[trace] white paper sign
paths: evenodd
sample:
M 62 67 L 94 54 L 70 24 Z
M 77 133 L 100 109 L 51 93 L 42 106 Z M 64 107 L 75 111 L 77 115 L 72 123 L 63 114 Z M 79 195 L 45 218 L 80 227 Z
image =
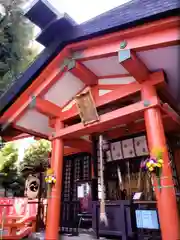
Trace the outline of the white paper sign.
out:
M 111 143 L 111 151 L 113 160 L 116 160 L 123 159 L 123 157 L 121 147 L 121 142 L 113 142 L 115 143 Z
M 106 158 L 107 162 L 113 161 L 112 160 L 111 153 L 112 152 L 108 151 L 106 153 Z
M 136 154 L 137 156 L 141 156 L 148 155 L 149 151 L 148 150 L 146 138 L 145 136 L 142 136 L 134 138 L 134 142 Z
M 140 200 L 141 196 L 142 196 L 142 192 L 136 192 L 133 197 L 133 200 Z
M 77 196 L 78 194 L 78 198 L 83 198 L 84 196 L 84 189 L 83 185 L 79 186 L 78 187 L 77 192 L 78 192 Z
M 133 139 L 126 139 L 128 140 L 123 140 L 122 142 L 123 154 L 124 158 L 130 158 L 135 157 L 135 152 L 134 148 Z

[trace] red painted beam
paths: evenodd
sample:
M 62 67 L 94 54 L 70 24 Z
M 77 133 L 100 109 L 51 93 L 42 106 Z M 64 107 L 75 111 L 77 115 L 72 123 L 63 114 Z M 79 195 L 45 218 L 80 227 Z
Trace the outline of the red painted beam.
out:
M 171 17 L 152 22 L 153 23 L 144 24 L 143 26 L 139 26 L 132 28 L 127 29 L 123 31 L 121 30 L 117 32 L 92 39 L 86 40 L 81 42 L 73 43 L 67 46 L 66 49 L 70 51 L 81 51 L 82 57 L 88 57 L 87 50 L 91 52 L 90 56 L 97 56 L 103 54 L 103 52 L 106 52 L 106 54 L 114 52 L 114 53 L 118 51 L 119 47 L 119 43 L 124 39 L 128 42 L 128 49 L 131 44 L 130 49 L 134 48 L 143 49 L 149 47 L 163 45 L 172 44 L 176 44 L 179 39 L 179 35 L 180 17 L 176 16 L 175 17 Z M 173 30 L 176 29 L 176 31 L 167 32 L 164 31 L 169 30 Z M 104 49 L 106 48 L 106 51 L 101 51 Z M 100 44 L 102 48 L 99 48 Z M 82 51 L 82 49 L 86 49 Z M 133 43 L 133 48 L 132 46 Z
M 109 131 L 105 132 L 106 137 L 109 139 L 116 139 L 120 137 L 121 136 L 126 136 L 146 131 L 145 127 L 145 123 L 143 119 L 142 121 L 138 122 L 132 122 L 128 124 L 127 125 L 127 126 L 118 127 Z M 168 115 L 164 115 L 162 116 L 163 120 L 163 123 L 165 131 L 166 133 L 171 132 L 176 131 L 174 132 L 180 131 L 178 128 L 179 128 L 178 124 L 173 124 L 172 120 Z
M 121 127 L 105 132 L 107 139 L 116 139 L 120 137 L 129 136 L 133 134 L 136 134 L 141 132 L 145 132 L 145 124 L 144 120 L 141 122 L 133 122 L 129 124 L 128 123 L 126 127 Z M 179 129 L 178 128 L 178 124 L 172 124 L 172 120 L 168 115 L 164 115 L 163 118 L 163 123 L 165 130 L 165 132 L 176 132 L 176 134 Z M 86 151 L 80 150 L 79 145 L 78 148 L 72 148 L 74 147 L 64 149 L 64 156 L 75 154 L 82 152 L 87 152 L 91 153 L 91 151 Z M 71 145 L 71 140 L 68 141 L 66 138 L 65 143 L 70 143 L 69 146 Z
M 120 43 L 122 39 L 126 40 L 127 44 L 126 49 L 132 49 L 136 51 L 142 51 L 162 47 L 179 44 L 180 40 L 179 29 L 180 26 L 179 21 L 180 18 L 176 17 L 173 21 L 168 24 L 168 20 L 163 22 L 162 28 L 157 26 L 158 22 L 151 24 L 145 25 L 141 28 L 135 28 L 131 30 L 123 31 L 114 34 L 110 34 L 110 36 L 105 36 L 84 42 L 83 43 L 73 44 L 67 48 L 72 50 L 71 51 L 81 51 L 80 57 L 77 59 L 83 61 L 90 60 L 105 57 L 114 56 L 118 54 Z M 157 30 L 156 31 L 152 31 L 153 28 Z M 167 22 L 167 26 L 163 25 Z M 84 44 L 84 50 L 82 50 Z
M 145 107 L 144 105 L 144 101 L 139 102 L 119 109 L 102 115 L 100 117 L 100 121 L 97 122 L 89 125 L 85 126 L 81 123 L 70 126 L 60 130 L 53 137 L 49 138 L 52 139 L 59 137 L 66 138 L 79 137 L 84 135 L 93 133 L 98 132 L 98 133 L 106 131 L 110 128 L 117 125 L 128 122 L 129 120 L 134 119 L 138 119 L 142 117 L 143 113 L 143 111 L 147 108 L 157 106 L 159 105 L 159 101 L 156 97 L 152 97 L 154 98 L 148 99 L 150 101 L 150 105 L 149 107 Z
M 109 75 L 99 76 L 98 79 L 103 79 L 116 78 L 122 78 L 131 77 L 131 75 L 129 74 L 111 74 L 113 75 Z
M 145 131 L 145 125 L 144 121 L 140 122 L 127 124 L 127 127 L 119 127 L 106 132 L 105 135 L 106 133 L 107 138 L 111 139 L 115 139 L 120 137 L 121 136 L 125 136 L 134 134 L 140 132 Z M 71 147 L 72 149 L 76 149 L 76 153 L 81 151 L 86 152 L 91 152 L 92 145 L 91 142 L 81 139 L 65 139 L 65 145 Z M 166 115 L 167 116 L 163 116 L 163 120 L 164 126 L 166 132 L 176 131 L 176 133 L 179 129 L 179 124 L 172 124 L 172 119 L 170 116 Z M 5 134 L 2 138 L 6 141 L 12 141 L 29 137 L 32 137 L 32 135 L 26 133 L 22 133 L 16 132 L 19 130 L 14 129 L 14 134 L 10 135 Z M 35 137 L 35 141 L 36 140 L 42 139 L 39 137 Z M 68 151 L 68 155 L 69 153 L 71 151 Z
M 37 97 L 35 100 L 35 105 L 34 107 L 41 113 L 47 116 L 52 117 L 57 117 L 59 116 L 61 112 L 61 108 L 55 104 L 47 100 Z
M 82 139 L 78 138 L 80 139 L 65 139 L 64 142 L 65 145 L 71 147 L 78 149 L 85 152 L 85 151 L 90 152 L 92 151 L 92 143 L 89 141 Z
M 161 106 L 161 110 L 166 114 L 176 123 L 180 126 L 180 116 L 169 106 L 170 105 L 166 103 Z
M 174 97 L 173 95 L 172 97 L 172 92 L 170 91 L 169 86 L 167 82 L 164 82 L 164 84 L 163 88 L 158 89 L 158 91 L 160 98 L 164 103 L 168 103 L 178 114 L 180 114 L 180 110 L 178 104 L 177 106 L 177 101 Z
M 115 90 L 121 87 L 123 88 L 127 86 L 127 84 L 120 84 L 122 85 L 116 84 L 99 84 L 98 86 L 97 84 L 97 89 L 100 90 Z
M 0 123 L 6 123 L 7 121 L 10 123 L 15 121 L 25 110 L 29 105 L 31 102 L 31 96 L 37 97 L 43 95 L 47 90 L 49 88 L 64 74 L 64 72 L 60 70 L 60 65 L 63 64 L 64 58 L 68 56 L 69 53 L 65 48 L 42 72 L 37 78 L 21 95 L 11 106 L 0 118 Z
M 135 52 L 134 52 L 131 50 L 120 50 L 119 53 L 119 61 L 122 66 L 127 70 L 129 74 L 133 76 L 139 83 L 141 83 L 146 80 L 148 79 L 150 72 L 143 62 L 136 56 Z M 124 55 L 125 53 L 125 57 Z
M 48 136 L 32 130 L 30 129 L 25 128 L 17 125 L 15 124 L 13 124 L 13 126 L 14 128 L 19 130 L 24 133 L 30 134 L 30 135 L 38 137 L 42 139 L 48 139 Z
M 35 140 L 39 140 L 43 138 L 39 137 L 33 136 L 27 133 L 23 133 L 18 135 L 17 135 L 13 137 L 9 136 L 5 136 L 2 138 L 6 141 L 14 141 L 27 138 L 34 137 Z
M 80 153 L 83 152 L 88 152 L 86 151 L 85 151 L 78 149 L 70 147 L 71 148 L 64 148 L 64 156 L 67 156 Z
M 138 82 L 134 82 L 129 84 L 123 86 L 123 88 L 121 85 L 111 92 L 108 93 L 102 96 L 98 96 L 97 92 L 101 85 L 92 87 L 92 95 L 93 95 L 96 107 L 99 107 L 113 102 L 120 99 L 131 95 L 141 90 L 141 86 Z M 164 74 L 161 70 L 160 72 L 156 72 L 151 74 L 149 78 L 149 81 L 150 79 L 152 85 L 159 86 L 163 86 L 163 85 L 165 81 L 164 76 Z M 64 121 L 70 118 L 76 117 L 78 114 L 77 108 L 76 105 L 73 105 L 69 110 L 62 112 L 61 113 L 59 117 Z M 95 91 L 95 95 L 94 93 Z
M 90 86 L 93 85 L 98 84 L 98 80 L 97 76 L 83 65 L 77 61 L 75 61 L 75 63 L 74 67 L 73 67 L 69 70 L 72 74 L 78 78 L 83 82 L 84 82 L 86 86 Z
M 16 136 L 11 139 L 11 141 L 13 141 L 22 139 L 32 137 L 31 135 L 26 133 L 22 133 L 22 134 Z
M 71 56 L 70 52 L 87 48 L 83 53 L 85 57 L 100 57 L 109 55 L 116 54 L 119 49 L 119 44 L 122 39 L 126 40 L 128 44 L 127 47 L 131 49 L 140 50 L 149 48 L 153 48 L 161 46 L 165 46 L 173 44 L 177 44 L 180 40 L 179 31 L 179 17 L 174 17 L 162 20 L 139 27 L 119 32 L 113 34 L 109 34 L 99 38 L 92 39 L 69 45 L 58 54 L 54 59 L 42 72 L 32 84 L 23 93 L 7 111 L 3 115 L 0 119 L 0 123 L 13 122 L 28 106 L 30 102 L 30 96 L 39 96 L 46 90 L 55 82 L 56 82 L 61 75 L 60 68 L 59 66 L 63 63 L 64 59 Z

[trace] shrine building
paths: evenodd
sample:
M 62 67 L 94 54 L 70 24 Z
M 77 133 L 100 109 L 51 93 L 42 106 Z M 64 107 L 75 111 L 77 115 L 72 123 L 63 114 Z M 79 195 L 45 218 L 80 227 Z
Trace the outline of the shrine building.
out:
M 57 240 L 59 231 L 63 233 L 76 231 L 87 216 L 88 223 L 97 237 L 104 236 L 114 236 L 123 239 L 140 239 L 144 236 L 154 235 L 153 239 L 174 240 L 180 239 L 179 209 L 180 179 L 180 79 L 179 65 L 180 34 L 179 0 L 133 0 L 81 24 L 77 24 L 67 13 L 61 14 L 45 0 L 36 0 L 25 13 L 25 17 L 42 29 L 36 40 L 45 47 L 38 57 L 31 65 L 9 88 L 0 98 L 0 134 L 4 141 L 8 141 L 29 136 L 47 139 L 52 142 L 51 166 L 56 177 L 56 183 L 53 185 L 51 195 L 48 199 L 48 205 L 46 225 L 46 240 Z M 148 156 L 153 157 L 153 151 L 158 148 L 163 149 L 162 157 L 163 163 L 161 175 L 157 178 L 141 171 L 141 164 Z M 108 225 L 100 221 L 103 205 Z

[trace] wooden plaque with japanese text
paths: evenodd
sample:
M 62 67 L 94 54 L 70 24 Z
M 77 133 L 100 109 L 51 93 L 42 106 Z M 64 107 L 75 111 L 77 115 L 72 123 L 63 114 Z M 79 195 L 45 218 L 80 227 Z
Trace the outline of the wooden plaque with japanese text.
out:
M 87 125 L 100 120 L 99 119 L 99 118 L 94 101 L 90 90 L 87 90 L 87 91 L 83 93 L 76 96 L 75 101 L 76 99 L 76 104 L 78 109 L 81 120 L 84 125 Z

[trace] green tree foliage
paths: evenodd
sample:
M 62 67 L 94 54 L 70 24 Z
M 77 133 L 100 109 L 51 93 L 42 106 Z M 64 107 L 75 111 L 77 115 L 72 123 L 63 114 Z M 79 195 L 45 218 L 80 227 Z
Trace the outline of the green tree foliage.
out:
M 33 37 L 33 24 L 31 23 L 23 16 L 22 9 L 23 4 L 27 3 L 27 0 L 0 0 L 0 4 L 4 7 L 6 15 L 0 20 L 0 92 L 4 91 L 11 82 L 17 79 L 17 76 L 25 70 L 29 64 L 35 58 L 36 54 L 36 50 L 30 47 L 30 42 Z
M 23 161 L 21 165 L 21 171 L 26 168 L 31 168 L 33 171 L 34 172 L 38 171 L 41 167 L 42 170 L 45 170 L 48 166 L 48 162 L 49 154 L 51 151 L 51 144 L 49 141 L 42 139 L 38 141 L 37 141 L 30 146 L 25 152 Z
M 19 173 L 17 167 L 18 154 L 18 150 L 13 143 L 8 143 L 1 149 L 0 154 L 0 167 L 1 179 L 1 183 L 5 190 L 5 197 L 9 189 L 13 191 L 12 192 L 18 191 L 23 191 L 24 185 L 24 180 L 20 174 Z
M 15 170 L 16 168 L 16 163 L 18 159 L 18 149 L 16 149 L 13 143 L 8 143 L 1 149 L 0 154 L 0 170 L 2 173 L 6 173 L 7 174 L 11 171 Z

